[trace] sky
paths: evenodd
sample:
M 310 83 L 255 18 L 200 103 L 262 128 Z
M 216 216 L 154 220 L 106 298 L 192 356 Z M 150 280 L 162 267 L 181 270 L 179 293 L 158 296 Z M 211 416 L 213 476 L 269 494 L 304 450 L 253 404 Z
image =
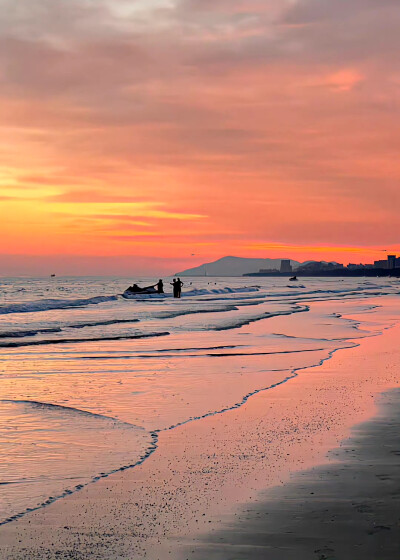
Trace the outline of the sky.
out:
M 34 0 L 0 0 L 0 274 L 101 273 L 167 274 L 227 255 L 361 262 L 385 258 L 387 252 L 400 253 L 398 222 L 400 206 L 400 102 L 400 5 L 398 0 Z

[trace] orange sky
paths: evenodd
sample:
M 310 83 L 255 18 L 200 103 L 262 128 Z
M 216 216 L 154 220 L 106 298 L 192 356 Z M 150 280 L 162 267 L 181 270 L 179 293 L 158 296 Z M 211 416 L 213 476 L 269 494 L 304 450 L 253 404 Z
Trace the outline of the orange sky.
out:
M 0 265 L 1 273 L 45 273 L 52 267 L 63 273 L 76 273 L 84 260 L 86 273 L 130 271 L 137 273 L 167 273 L 226 255 L 365 262 L 385 257 L 386 251 L 400 254 L 398 216 L 400 208 L 399 111 L 400 74 L 398 70 L 400 7 L 394 0 L 109 0 L 0 0 Z

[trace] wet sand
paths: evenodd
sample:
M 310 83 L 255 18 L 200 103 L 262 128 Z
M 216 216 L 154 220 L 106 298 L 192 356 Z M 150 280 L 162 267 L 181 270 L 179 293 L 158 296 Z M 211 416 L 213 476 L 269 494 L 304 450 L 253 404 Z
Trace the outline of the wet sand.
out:
M 31 513 L 14 522 L 0 527 L 0 558 L 6 560 L 39 559 L 154 560 L 196 558 L 212 558 L 211 554 L 217 553 L 210 534 L 229 535 L 242 511 L 244 502 L 250 504 L 246 509 L 256 512 L 256 507 L 265 501 L 265 490 L 287 484 L 295 473 L 327 462 L 326 454 L 348 436 L 351 427 L 376 415 L 375 398 L 379 393 L 400 385 L 400 355 L 397 349 L 400 329 L 398 325 L 379 336 L 359 340 L 359 346 L 336 352 L 331 359 L 316 367 L 307 369 L 284 385 L 254 395 L 242 407 L 186 424 L 161 434 L 157 450 L 140 466 L 108 477 L 42 509 Z M 243 544 L 262 542 L 267 530 L 264 525 L 258 527 L 253 539 L 251 527 L 245 524 L 247 513 L 241 517 Z M 279 523 L 286 515 L 279 498 L 274 513 L 264 517 L 276 517 L 278 524 L 275 529 L 278 547 L 284 531 Z M 302 558 L 299 554 L 280 550 L 276 557 L 281 560 Z M 394 535 L 395 529 L 380 529 L 372 533 L 372 539 L 380 539 L 387 532 Z M 215 558 L 246 558 L 238 545 L 231 556 L 220 555 Z M 271 547 L 266 554 L 264 544 L 260 558 L 273 558 Z M 323 551 L 310 557 L 325 560 L 330 557 Z M 312 550 L 322 550 L 330 539 L 324 539 Z M 308 493 L 310 497 L 316 495 L 314 480 Z M 378 520 L 374 525 L 384 527 L 390 521 Z M 392 473 L 383 464 L 380 475 Z M 322 510 L 310 516 L 323 519 Z M 369 479 L 359 485 L 369 487 Z M 295 498 L 288 498 L 284 504 L 289 504 Z M 298 506 L 299 519 L 304 515 Z
M 312 560 L 394 560 L 400 557 L 400 388 L 380 397 L 380 413 L 378 417 L 354 429 L 351 438 L 345 441 L 341 447 L 330 454 L 330 458 L 340 462 L 327 467 L 314 468 L 296 475 L 294 481 L 264 494 L 265 503 L 255 507 L 251 503 L 243 508 L 232 525 L 205 538 L 194 548 L 193 543 L 185 550 L 185 557 L 194 560 Z

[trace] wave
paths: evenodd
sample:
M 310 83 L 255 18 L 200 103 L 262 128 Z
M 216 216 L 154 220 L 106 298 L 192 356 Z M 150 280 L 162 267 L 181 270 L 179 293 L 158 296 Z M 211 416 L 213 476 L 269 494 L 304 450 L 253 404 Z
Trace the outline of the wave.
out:
M 306 349 L 290 350 L 276 351 L 246 352 L 211 352 L 200 354 L 189 354 L 185 353 L 179 354 L 175 354 L 171 353 L 164 355 L 154 353 L 150 354 L 138 354 L 134 356 L 123 356 L 124 359 L 130 358 L 153 359 L 163 359 L 178 358 L 182 359 L 191 358 L 195 358 L 234 357 L 257 356 L 292 354 L 319 352 L 326 350 L 326 348 L 317 348 L 313 349 Z M 119 356 L 117 357 L 120 359 L 123 357 Z
M 58 411 L 75 415 L 90 417 L 114 422 L 123 426 L 137 429 L 145 431 L 143 427 L 137 426 L 120 420 L 114 417 L 107 416 L 100 414 L 68 406 L 32 400 L 24 400 L 2 399 L 1 398 L 0 403 L 13 404 L 21 404 L 32 408 L 36 408 L 53 411 Z
M 166 336 L 170 334 L 167 330 L 166 332 L 141 333 L 129 335 L 104 336 L 102 337 L 70 338 L 48 339 L 21 341 L 14 341 L 0 342 L 0 348 L 11 348 L 31 346 L 35 346 L 59 344 L 77 343 L 98 342 L 109 341 L 138 339 L 156 337 Z
M 297 294 L 304 297 L 310 295 L 321 295 L 325 294 L 332 295 L 358 295 L 362 294 L 371 295 L 380 295 L 383 293 L 381 287 L 373 285 L 368 287 L 351 288 L 335 289 L 316 289 L 300 292 L 302 293 Z M 292 292 L 276 292 L 270 294 L 274 298 L 286 297 L 287 296 L 292 297 L 296 296 L 296 294 Z M 297 285 L 295 286 L 287 286 L 287 288 L 304 288 L 306 287 Z M 370 290 L 379 290 L 375 292 L 371 292 Z
M 268 303 L 276 303 L 281 304 L 283 301 L 282 296 L 287 296 L 286 302 L 290 303 L 309 302 L 317 302 L 321 301 L 325 302 L 332 301 L 336 301 L 340 298 L 344 298 L 348 301 L 354 298 L 361 299 L 365 299 L 376 296 L 390 295 L 388 293 L 380 291 L 378 292 L 366 292 L 362 291 L 324 291 L 302 292 L 296 292 L 276 294 L 272 294 L 273 298 L 268 299 Z
M 25 330 L 11 331 L 7 331 L 0 333 L 0 339 L 5 338 L 21 338 L 33 336 L 40 334 L 57 333 L 62 331 L 61 327 L 56 327 L 54 328 L 46 328 L 34 330 Z
M 111 319 L 107 320 L 82 323 L 68 324 L 64 327 L 68 328 L 77 329 L 88 327 L 100 326 L 104 326 L 118 324 L 123 324 L 139 322 L 139 319 Z
M 140 322 L 140 319 L 110 319 L 106 320 L 74 323 L 66 323 L 58 327 L 8 331 L 0 332 L 0 339 L 28 338 L 43 334 L 58 333 L 65 331 L 67 329 L 81 329 L 100 326 L 107 326 L 123 324 L 128 324 Z M 228 304 L 222 307 L 210 309 L 180 309 L 168 311 L 163 311 L 155 314 L 150 317 L 152 319 L 172 319 L 178 317 L 187 315 L 213 313 L 220 313 L 232 311 L 237 311 L 239 307 L 257 305 L 265 302 L 262 300 L 251 300 L 251 302 L 244 302 L 236 305 Z M 0 347 L 2 345 L 0 341 Z
M 81 307 L 103 303 L 117 300 L 120 296 L 114 295 L 112 296 L 98 296 L 90 298 L 72 300 L 50 299 L 38 300 L 30 302 L 9 304 L 0 306 L 0 314 L 23 313 L 39 312 L 43 311 Z
M 40 334 L 59 333 L 66 329 L 82 329 L 87 327 L 104 326 L 118 324 L 126 324 L 139 322 L 139 319 L 112 319 L 108 320 L 78 323 L 70 324 L 65 324 L 59 327 L 49 328 L 42 328 L 27 330 L 7 331 L 0 333 L 0 339 L 9 338 L 23 338 L 36 336 Z
M 16 313 L 25 313 L 40 312 L 61 309 L 67 309 L 99 304 L 117 300 L 122 296 L 118 295 L 111 295 L 107 296 L 98 296 L 87 298 L 71 300 L 59 299 L 47 299 L 18 303 L 0 305 L 0 315 Z M 218 289 L 195 289 L 183 292 L 181 297 L 192 297 L 205 295 L 246 293 L 259 291 L 259 287 L 251 286 L 250 287 L 234 288 L 227 287 Z M 140 299 L 157 299 L 172 298 L 173 294 L 129 294 L 123 293 L 122 298 L 135 300 Z
M 151 318 L 167 319 L 174 318 L 182 316 L 196 314 L 215 313 L 219 313 L 231 311 L 237 311 L 238 307 L 235 305 L 227 305 L 223 307 L 215 309 L 185 309 L 173 311 L 169 311 L 161 312 L 156 314 Z
M 295 313 L 307 312 L 311 309 L 307 306 L 295 306 L 289 310 L 280 311 L 274 312 L 267 312 L 257 316 L 241 318 L 231 323 L 212 327 L 207 327 L 211 330 L 220 331 L 233 329 L 237 328 L 262 320 L 279 316 L 291 315 Z
M 230 288 L 230 287 L 210 289 L 194 289 L 190 291 L 182 292 L 183 295 L 190 296 L 204 295 L 223 294 L 237 294 L 253 292 L 258 292 L 260 288 L 253 286 L 248 286 L 250 287 Z
M 194 289 L 186 291 L 182 291 L 182 298 L 187 297 L 205 296 L 209 295 L 222 294 L 237 294 L 253 292 L 258 292 L 259 288 L 255 286 L 248 286 L 250 287 L 233 288 L 227 287 L 223 288 L 207 289 Z M 121 295 L 126 299 L 130 299 L 134 300 L 141 299 L 159 299 L 172 298 L 174 294 L 168 293 L 163 294 L 153 293 L 148 294 L 142 293 L 129 293 L 125 292 Z
M 210 350 L 233 349 L 238 347 L 238 345 L 217 345 L 219 346 L 197 347 L 175 348 L 169 348 L 159 349 L 153 350 L 153 353 L 156 353 L 179 352 L 195 351 Z
M 185 352 L 192 351 L 190 352 L 206 350 L 210 351 L 211 350 L 232 349 L 243 346 L 241 345 L 219 345 L 221 346 L 199 347 L 173 348 L 156 349 L 152 350 L 155 358 L 160 357 L 161 354 L 167 353 L 167 357 L 169 357 L 168 353 L 173 352 L 180 352 L 179 356 L 185 356 Z M 105 355 L 85 356 L 81 356 L 81 360 L 102 360 L 131 359 L 136 359 L 144 356 L 136 352 L 135 354 L 123 355 Z

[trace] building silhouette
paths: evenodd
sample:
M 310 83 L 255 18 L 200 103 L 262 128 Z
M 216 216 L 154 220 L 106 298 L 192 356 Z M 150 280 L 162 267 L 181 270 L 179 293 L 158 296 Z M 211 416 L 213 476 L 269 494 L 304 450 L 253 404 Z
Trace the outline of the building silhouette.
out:
M 345 267 L 342 263 L 321 261 L 309 261 L 298 266 L 295 270 L 296 275 L 303 276 L 318 276 L 333 277 L 337 276 L 348 277 L 359 277 L 363 276 L 370 277 L 400 277 L 400 258 L 395 255 L 387 255 L 387 259 L 375 261 L 374 264 L 350 263 Z M 292 268 L 290 259 L 282 259 L 281 262 L 280 270 L 274 269 L 262 269 L 257 273 L 247 273 L 242 276 L 281 276 L 286 277 L 292 275 Z
M 387 258 L 388 264 L 387 268 L 391 270 L 395 268 L 396 268 L 396 255 L 388 255 Z
M 281 259 L 280 272 L 282 273 L 286 273 L 290 272 L 291 274 L 292 270 L 291 261 L 288 259 L 283 259 L 282 261 Z
M 317 261 L 312 261 L 300 266 L 296 269 L 296 273 L 309 272 L 314 272 L 335 271 L 344 269 L 344 265 L 340 263 L 333 262 Z
M 396 268 L 400 268 L 400 258 L 396 257 L 396 255 L 388 255 L 386 260 L 382 260 L 374 261 L 374 268 L 379 268 L 392 270 Z

